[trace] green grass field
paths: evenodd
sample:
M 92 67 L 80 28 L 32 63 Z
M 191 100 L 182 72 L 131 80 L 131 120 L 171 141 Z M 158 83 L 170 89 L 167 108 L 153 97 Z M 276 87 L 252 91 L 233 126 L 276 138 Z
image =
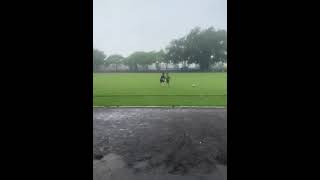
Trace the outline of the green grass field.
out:
M 227 101 L 227 73 L 170 73 L 171 78 L 170 87 L 166 86 L 160 86 L 159 81 L 160 77 L 160 73 L 97 73 L 93 75 L 93 105 L 96 106 L 225 106 Z M 192 84 L 196 84 L 196 86 L 192 88 Z

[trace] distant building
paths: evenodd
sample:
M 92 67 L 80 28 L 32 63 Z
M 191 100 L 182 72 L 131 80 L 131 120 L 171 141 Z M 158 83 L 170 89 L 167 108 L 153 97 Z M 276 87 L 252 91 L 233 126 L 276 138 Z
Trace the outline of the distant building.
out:
M 188 70 L 199 70 L 200 68 L 201 67 L 197 64 L 193 63 L 194 64 L 189 64 L 186 66 L 185 67 L 183 63 L 176 64 L 168 63 L 170 64 L 163 63 L 159 63 L 159 69 L 157 69 L 157 67 L 156 63 L 146 66 L 144 66 L 138 65 L 138 71 L 166 71 L 164 70 L 173 71 Z M 102 71 L 111 72 L 115 72 L 115 71 L 119 72 L 124 71 L 130 71 L 129 66 L 121 64 L 120 64 L 116 66 L 115 64 L 112 64 L 108 66 L 101 69 L 100 67 L 101 72 Z M 185 68 L 187 69 L 184 69 Z
M 125 65 L 121 64 L 117 65 L 113 64 L 110 64 L 109 66 L 105 68 L 105 71 L 109 72 L 110 71 L 128 71 L 129 69 L 129 67 Z

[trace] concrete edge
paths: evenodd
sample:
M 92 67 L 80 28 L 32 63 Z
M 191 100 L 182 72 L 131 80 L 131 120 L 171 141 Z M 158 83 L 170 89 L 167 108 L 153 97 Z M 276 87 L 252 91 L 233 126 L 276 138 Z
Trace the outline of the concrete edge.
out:
M 228 107 L 226 106 L 93 106 L 93 108 L 195 108 L 212 109 L 224 109 Z

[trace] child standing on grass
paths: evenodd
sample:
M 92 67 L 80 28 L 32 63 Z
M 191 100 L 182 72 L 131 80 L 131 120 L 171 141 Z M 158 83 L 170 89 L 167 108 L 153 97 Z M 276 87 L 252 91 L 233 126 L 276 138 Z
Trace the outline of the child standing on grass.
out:
M 165 76 L 163 71 L 162 74 L 160 78 L 160 85 L 162 85 L 165 81 L 166 77 L 165 79 Z
M 169 86 L 170 81 L 170 77 L 168 71 L 166 74 L 166 82 L 168 85 Z

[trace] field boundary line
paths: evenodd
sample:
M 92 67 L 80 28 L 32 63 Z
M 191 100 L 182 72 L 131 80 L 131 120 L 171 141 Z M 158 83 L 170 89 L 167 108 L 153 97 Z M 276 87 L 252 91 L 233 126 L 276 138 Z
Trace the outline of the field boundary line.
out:
M 228 107 L 226 106 L 93 106 L 93 108 L 170 108 L 174 109 L 185 108 L 185 109 L 190 108 L 207 109 L 225 109 Z
M 227 96 L 227 94 L 223 94 L 219 95 L 96 95 L 92 97 L 112 97 L 117 96 L 115 97 L 122 96 L 169 96 L 167 97 L 174 96 L 196 96 L 194 97 L 203 96 Z

